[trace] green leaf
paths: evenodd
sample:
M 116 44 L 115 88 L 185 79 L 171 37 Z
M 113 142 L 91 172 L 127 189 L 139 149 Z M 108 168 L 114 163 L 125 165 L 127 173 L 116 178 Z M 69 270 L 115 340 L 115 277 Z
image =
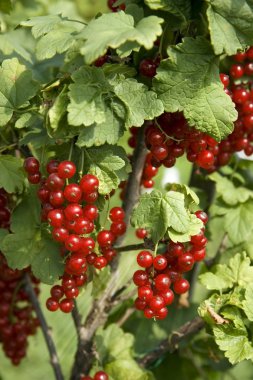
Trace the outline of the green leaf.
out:
M 243 187 L 235 187 L 232 181 L 231 181 L 227 178 L 222 176 L 218 173 L 214 173 L 209 176 L 210 179 L 216 183 L 216 189 L 218 196 L 222 198 L 224 202 L 228 204 L 229 205 L 233 206 L 239 203 L 243 203 L 247 201 L 249 198 L 253 198 L 253 191 Z
M 21 22 L 21 25 L 25 27 L 32 27 L 32 33 L 36 39 L 39 38 L 36 48 L 36 55 L 39 60 L 44 60 L 52 57 L 58 53 L 62 53 L 66 51 L 74 45 L 76 41 L 77 36 L 84 27 L 82 24 L 77 21 L 68 20 L 68 18 L 57 15 L 49 15 L 45 16 L 33 17 L 30 20 Z
M 9 13 L 12 9 L 12 1 L 10 0 L 1 0 L 0 5 L 0 12 L 7 13 Z
M 36 122 L 39 117 L 39 115 L 37 114 L 25 113 L 21 115 L 20 116 L 16 122 L 15 124 L 15 128 L 20 129 L 32 127 L 36 124 Z
M 82 34 L 85 40 L 83 48 L 82 47 L 81 52 L 85 57 L 86 63 L 90 64 L 98 58 L 104 55 L 109 47 L 115 49 L 120 47 L 128 41 L 135 42 L 138 47 L 142 46 L 148 50 L 152 48 L 154 43 L 158 36 L 162 34 L 161 24 L 163 23 L 163 19 L 156 16 L 149 16 L 142 19 L 135 25 L 134 18 L 130 15 L 120 11 L 121 12 L 104 14 L 98 18 L 91 21 L 85 29 Z
M 25 177 L 23 169 L 23 164 L 21 160 L 21 159 L 8 155 L 1 155 L 0 158 L 0 187 L 4 188 L 8 193 L 15 193 L 16 191 L 20 192 L 23 190 Z
M 134 342 L 134 335 L 125 332 L 115 324 L 110 324 L 106 329 L 98 328 L 95 338 L 95 344 L 99 357 L 99 361 L 104 364 L 105 371 L 111 378 L 119 380 L 154 380 L 153 376 L 139 367 L 134 359 L 133 360 L 132 354 Z
M 213 331 L 216 342 L 221 350 L 224 351 L 224 355 L 227 357 L 231 364 L 234 364 L 242 361 L 243 360 L 253 360 L 253 348 L 248 338 L 246 329 L 239 329 L 235 327 L 228 325 L 221 325 L 213 327 Z
M 157 99 L 157 95 L 153 91 L 149 91 L 147 87 L 133 79 L 125 79 L 124 75 L 110 76 L 106 77 L 102 69 L 94 67 L 86 67 L 79 68 L 72 76 L 74 83 L 69 86 L 69 94 L 70 102 L 68 106 L 68 120 L 70 125 L 77 126 L 84 125 L 90 127 L 80 131 L 80 135 L 77 144 L 79 147 L 84 146 L 101 145 L 107 142 L 114 145 L 123 134 L 125 129 L 133 125 L 137 126 L 141 126 L 145 120 L 151 120 L 163 112 L 162 102 Z
M 1 85 L 0 94 L 0 126 L 4 126 L 11 118 L 15 110 L 25 106 L 29 105 L 28 100 L 32 98 L 36 93 L 38 89 L 38 85 L 32 78 L 32 73 L 29 69 L 28 71 L 25 66 L 21 65 L 17 59 L 15 58 L 3 61 L 2 66 L 0 69 L 0 81 Z
M 190 214 L 189 216 L 190 222 L 188 230 L 186 233 L 180 233 L 176 231 L 172 228 L 168 228 L 168 235 L 170 239 L 174 242 L 179 242 L 183 243 L 191 241 L 190 240 L 191 236 L 197 235 L 200 231 L 203 226 L 203 224 L 194 214 Z M 185 201 L 185 205 L 187 206 L 187 204 Z
M 207 15 L 211 40 L 214 50 L 217 55 L 224 53 L 228 55 L 232 55 L 237 53 L 237 50 L 241 50 L 252 44 L 253 40 L 253 34 L 252 25 L 253 19 L 252 15 L 253 11 L 253 5 L 252 0 L 235 0 L 237 1 L 229 0 L 225 1 L 221 0 L 204 0 L 208 3 L 207 11 Z
M 160 115 L 163 111 L 163 106 L 161 101 L 157 99 L 156 93 L 152 91 L 147 91 L 147 87 L 133 79 L 120 80 L 119 84 L 115 86 L 114 90 L 116 95 L 124 104 L 127 110 L 126 127 L 137 126 L 141 126 L 144 120 L 151 120 L 155 117 Z
M 1 241 L 0 245 L 1 249 L 7 260 L 9 266 L 13 269 L 23 269 L 29 266 L 31 266 L 33 272 L 43 283 L 52 284 L 64 273 L 64 264 L 60 254 L 59 245 L 51 240 L 46 233 L 41 232 L 40 225 L 40 205 L 37 199 L 35 190 L 25 196 L 21 203 L 16 208 L 12 213 L 11 222 L 11 229 L 12 233 L 7 234 Z
M 246 201 L 248 202 L 240 204 L 233 208 L 229 209 L 225 215 L 224 222 L 224 228 L 227 233 L 229 238 L 233 243 L 238 244 L 242 242 L 247 241 L 251 235 L 253 230 L 252 218 L 253 208 L 253 200 Z
M 245 295 L 245 299 L 243 302 L 243 309 L 248 319 L 252 322 L 253 322 L 253 296 L 252 298 L 253 290 L 253 284 L 251 283 L 249 283 L 246 288 Z
M 108 194 L 112 190 L 117 188 L 121 181 L 126 179 L 128 174 L 131 169 L 125 152 L 123 148 L 115 146 L 105 145 L 98 148 L 93 148 L 84 150 L 85 158 L 84 171 L 93 174 L 97 176 L 99 180 L 99 194 Z
M 185 200 L 186 200 L 188 205 L 193 204 L 198 205 L 199 203 L 199 199 L 196 193 L 190 188 L 186 185 L 184 184 L 172 183 L 168 183 L 167 185 L 166 183 L 165 189 L 168 191 L 175 191 L 183 193 L 185 196 Z
M 68 104 L 67 86 L 64 86 L 64 87 L 55 100 L 53 106 L 49 109 L 48 116 L 50 124 L 50 126 L 54 131 L 58 128 L 61 121 L 63 117 L 66 113 L 66 111 Z
M 181 0 L 174 2 L 176 1 L 170 0 L 145 0 L 145 4 L 150 8 L 156 10 L 161 10 L 166 11 L 184 20 L 185 21 L 190 18 L 191 14 L 191 2 L 188 0 Z
M 134 209 L 131 220 L 132 224 L 136 227 L 146 228 L 150 231 L 152 240 L 156 243 L 164 236 L 168 228 L 171 227 L 177 232 L 182 233 L 188 232 L 190 224 L 190 218 L 185 208 L 184 201 L 184 195 L 178 192 L 170 191 L 164 195 L 159 191 L 155 190 L 148 194 L 142 195 L 136 208 Z
M 170 58 L 162 61 L 157 71 L 157 74 L 153 81 L 154 88 L 164 105 L 165 111 L 171 112 L 182 111 L 189 124 L 199 130 L 209 134 L 219 141 L 233 131 L 233 122 L 238 117 L 234 105 L 230 97 L 225 93 L 219 77 L 219 63 L 218 59 L 214 54 L 210 44 L 204 37 L 197 37 L 196 39 L 190 38 L 184 38 L 183 42 L 173 47 L 169 48 L 168 53 Z
M 200 275 L 200 281 L 207 289 L 212 290 L 219 290 L 231 288 L 235 285 L 243 286 L 247 286 L 251 282 L 253 275 L 253 266 L 251 266 L 250 258 L 246 256 L 246 253 L 240 254 L 239 253 L 230 259 L 228 264 L 219 264 L 215 266 L 212 272 L 208 272 L 204 274 Z

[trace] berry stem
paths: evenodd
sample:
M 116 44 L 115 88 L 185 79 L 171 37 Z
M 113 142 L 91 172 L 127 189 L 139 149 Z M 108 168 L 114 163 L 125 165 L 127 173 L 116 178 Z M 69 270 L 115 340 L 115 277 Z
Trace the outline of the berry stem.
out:
M 24 277 L 25 281 L 25 283 L 26 291 L 29 296 L 31 302 L 38 318 L 40 322 L 41 327 L 48 349 L 51 361 L 50 361 L 54 371 L 56 380 L 64 380 L 64 379 L 59 361 L 58 355 L 56 349 L 52 336 L 50 329 L 48 326 L 45 318 L 36 295 L 33 288 L 30 277 L 28 273 L 26 273 Z
M 79 177 L 80 179 L 83 175 L 84 158 L 84 151 L 82 148 L 81 152 L 80 165 L 80 169 L 78 175 L 79 173 Z

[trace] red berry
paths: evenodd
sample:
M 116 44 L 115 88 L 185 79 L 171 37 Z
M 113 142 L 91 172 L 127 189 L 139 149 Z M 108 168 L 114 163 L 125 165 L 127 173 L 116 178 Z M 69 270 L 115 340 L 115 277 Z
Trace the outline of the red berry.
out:
M 142 286 L 138 288 L 138 298 L 147 302 L 153 297 L 153 293 L 152 289 L 148 286 Z
M 55 240 L 59 242 L 65 242 L 69 235 L 68 231 L 67 229 L 63 227 L 61 227 L 53 229 L 52 234 L 52 235 L 54 239 Z
M 145 307 L 144 312 L 144 316 L 148 319 L 150 319 L 154 317 L 155 315 L 154 311 L 149 307 Z
M 107 374 L 103 371 L 100 371 L 96 373 L 94 377 L 94 380 L 109 380 L 109 378 Z
M 200 210 L 199 210 L 195 212 L 196 217 L 202 221 L 204 223 L 202 224 L 207 224 L 208 220 L 208 216 L 204 211 Z
M 111 225 L 110 229 L 112 233 L 116 236 L 120 236 L 124 234 L 125 234 L 126 230 L 126 224 L 123 220 L 122 222 L 113 222 Z
M 111 231 L 107 230 L 102 230 L 104 231 L 100 231 L 97 236 L 97 241 L 100 247 L 106 247 L 111 246 L 115 239 L 115 237 Z
M 57 160 L 53 160 L 49 161 L 46 167 L 46 169 L 49 174 L 56 173 L 57 173 L 59 164 L 59 161 Z
M 51 297 L 49 298 L 48 298 L 46 302 L 46 306 L 48 310 L 53 312 L 58 310 L 59 306 L 59 304 L 57 300 Z
M 29 157 L 25 159 L 24 164 L 24 169 L 29 175 L 35 174 L 39 172 L 40 165 L 38 160 L 34 157 Z
M 149 302 L 149 307 L 155 312 L 159 310 L 165 306 L 165 302 L 163 298 L 163 297 L 156 295 L 158 296 L 153 296 Z
M 94 205 L 89 205 L 91 204 L 84 206 L 83 209 L 83 215 L 92 221 L 95 221 L 93 220 L 97 219 L 98 215 L 98 208 Z
M 51 288 L 50 292 L 53 299 L 58 300 L 59 300 L 63 297 L 64 293 L 63 287 L 59 285 L 55 285 Z
M 75 224 L 75 226 L 73 227 L 73 231 L 77 234 L 83 235 L 84 234 L 90 234 L 94 229 L 94 223 L 88 219 L 84 217 L 83 217 L 76 219 Z
M 167 274 L 160 274 L 155 277 L 154 281 L 156 289 L 160 291 L 165 291 L 170 287 L 171 283 L 171 281 Z
M 72 221 L 77 219 L 81 217 L 82 217 L 83 213 L 82 207 L 77 203 L 72 203 L 68 205 L 67 205 L 65 209 L 64 208 L 64 213 L 67 220 Z
M 154 268 L 158 270 L 162 270 L 166 268 L 167 266 L 167 261 L 165 257 L 166 256 L 161 255 L 157 255 L 154 259 L 153 262 Z
M 124 210 L 120 207 L 115 207 L 110 210 L 110 214 L 109 215 L 112 222 L 122 222 L 125 216 L 125 214 Z
M 73 183 L 66 186 L 64 190 L 64 196 L 67 201 L 70 202 L 78 203 L 81 199 L 82 195 L 82 192 L 80 186 L 77 184 Z
M 138 310 L 144 310 L 147 304 L 145 300 L 140 300 L 142 299 L 137 298 L 134 303 L 135 304 L 135 308 Z
M 81 178 L 79 185 L 83 192 L 84 193 L 92 193 L 97 191 L 98 190 L 99 182 L 98 178 L 96 176 L 89 174 L 85 175 Z
M 165 307 L 162 308 L 157 311 L 156 310 L 155 316 L 157 319 L 162 320 L 166 318 L 168 314 L 168 309 Z
M 172 290 L 170 289 L 166 289 L 168 290 L 159 293 L 160 295 L 161 296 L 162 296 L 164 300 L 166 305 L 169 305 L 173 303 L 174 299 L 174 294 Z
M 194 264 L 194 260 L 193 256 L 189 253 L 186 253 L 178 257 L 178 268 L 180 272 L 186 272 L 191 270 Z
M 73 177 L 76 172 L 76 168 L 75 164 L 71 161 L 61 161 L 63 162 L 59 163 L 58 169 L 58 173 L 59 177 L 64 179 L 71 178 Z
M 82 242 L 79 236 L 72 234 L 70 235 L 69 235 L 65 241 L 65 247 L 70 251 L 76 251 L 80 249 L 82 245 Z
M 63 191 L 59 190 L 58 191 L 54 191 L 50 192 L 49 198 L 49 202 L 55 207 L 59 207 L 59 206 L 63 205 L 64 201 L 64 198 Z
M 167 248 L 170 255 L 173 256 L 177 257 L 183 254 L 184 252 L 184 245 L 181 243 L 175 243 L 171 241 L 168 246 L 168 248 Z
M 227 88 L 229 85 L 229 76 L 223 73 L 220 73 L 220 79 L 221 81 L 224 86 L 224 88 Z
M 147 273 L 145 271 L 141 270 L 137 270 L 134 274 L 133 277 L 133 281 L 135 285 L 139 287 L 142 286 L 147 285 L 149 282 L 149 277 Z
M 231 66 L 230 70 L 230 74 L 232 78 L 237 79 L 241 78 L 243 76 L 244 72 L 243 66 L 239 64 L 235 64 Z
M 28 178 L 27 176 L 29 183 L 34 184 L 36 184 L 40 183 L 41 178 L 41 174 L 39 171 L 38 173 L 32 174 L 28 174 Z
M 46 186 L 52 191 L 57 191 L 62 189 L 64 185 L 64 182 L 62 178 L 61 179 L 57 173 L 53 173 L 49 175 L 46 181 Z
M 153 255 L 148 251 L 142 251 L 138 254 L 137 258 L 137 262 L 141 267 L 146 268 L 150 267 L 153 263 Z
M 70 299 L 77 298 L 79 294 L 79 291 L 77 287 L 72 287 L 74 288 L 66 289 L 65 291 L 65 295 L 67 299 Z
M 214 161 L 214 157 L 213 153 L 207 150 L 204 150 L 198 154 L 196 162 L 198 166 L 200 166 L 202 168 L 207 169 L 213 165 Z
M 107 264 L 107 261 L 105 257 L 103 256 L 98 256 L 100 257 L 96 257 L 94 261 L 94 264 L 93 264 L 96 269 L 100 269 L 104 268 Z
M 143 228 L 138 228 L 136 231 L 136 237 L 140 239 L 144 239 L 147 235 L 147 230 Z
M 175 293 L 180 294 L 186 293 L 189 290 L 190 286 L 189 282 L 185 279 L 181 278 L 183 279 L 180 279 L 174 282 L 174 289 Z
M 60 308 L 62 312 L 66 313 L 70 313 L 74 308 L 74 303 L 73 299 L 68 299 L 66 298 L 62 300 L 59 305 L 60 305 Z
M 139 69 L 141 75 L 152 78 L 153 77 L 156 75 L 157 64 L 151 59 L 147 59 L 149 58 L 145 59 L 140 62 Z
M 47 216 L 48 221 L 52 227 L 56 227 L 57 228 L 62 226 L 64 221 L 64 216 L 62 210 L 58 209 L 50 210 Z

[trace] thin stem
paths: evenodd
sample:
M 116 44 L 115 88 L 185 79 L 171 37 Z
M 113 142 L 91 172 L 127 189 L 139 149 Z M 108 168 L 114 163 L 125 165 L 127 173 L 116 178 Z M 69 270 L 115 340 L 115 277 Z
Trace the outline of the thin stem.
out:
M 70 162 L 72 157 L 74 145 L 74 141 L 72 138 L 70 147 L 69 152 L 68 159 Z
M 79 174 L 80 179 L 83 175 L 84 158 L 84 151 L 82 148 L 81 153 L 80 165 Z
M 30 277 L 28 273 L 26 273 L 24 277 L 26 290 L 37 316 L 40 322 L 40 324 L 44 337 L 49 353 L 51 361 L 51 364 L 53 368 L 55 375 L 55 379 L 58 380 L 64 380 L 55 345 L 53 340 L 52 337 L 50 329 L 48 326 L 35 292 L 34 291 Z
M 11 144 L 7 146 L 5 146 L 0 149 L 0 153 L 1 153 L 7 150 L 12 150 L 12 148 L 14 148 L 19 144 L 15 143 L 12 143 L 14 144 Z
M 179 343 L 183 340 L 187 338 L 191 335 L 196 334 L 202 329 L 204 328 L 204 321 L 199 317 L 197 317 L 192 320 L 186 323 L 180 327 L 177 331 L 173 332 L 169 337 L 162 341 L 160 343 L 154 350 L 149 353 L 139 360 L 139 364 L 143 367 L 148 367 L 157 360 L 161 358 L 165 354 L 168 352 L 173 353 L 178 347 Z

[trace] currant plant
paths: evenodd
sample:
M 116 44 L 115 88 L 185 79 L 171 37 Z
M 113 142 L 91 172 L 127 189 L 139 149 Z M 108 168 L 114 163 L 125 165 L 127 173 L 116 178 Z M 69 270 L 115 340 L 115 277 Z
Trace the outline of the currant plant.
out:
M 253 323 L 252 271 L 253 249 L 253 163 L 253 5 L 251 1 L 192 0 L 117 0 L 55 0 L 17 1 L 5 0 L 0 3 L 0 282 L 1 297 L 0 308 L 1 379 L 11 380 L 18 374 L 19 378 L 49 378 L 79 380 L 162 380 L 172 376 L 185 380 L 237 378 L 251 380 L 253 355 L 252 329 Z M 48 348 L 49 361 L 45 354 L 43 338 Z

